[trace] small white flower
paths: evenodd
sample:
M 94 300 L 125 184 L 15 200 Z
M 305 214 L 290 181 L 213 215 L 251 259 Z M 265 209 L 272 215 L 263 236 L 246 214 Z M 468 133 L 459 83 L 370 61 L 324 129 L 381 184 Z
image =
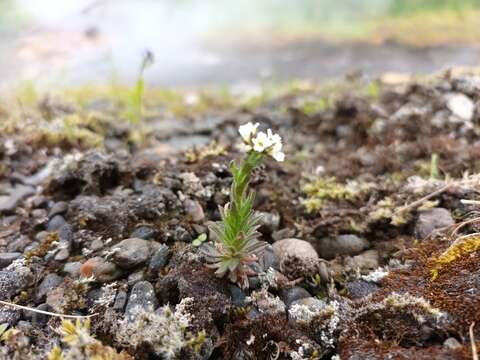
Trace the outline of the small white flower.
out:
M 259 132 L 256 137 L 252 139 L 253 146 L 253 150 L 257 152 L 264 152 L 272 146 L 271 138 L 265 133 L 263 132 Z
M 249 144 L 252 140 L 253 136 L 256 134 L 259 123 L 254 124 L 250 122 L 248 123 L 240 126 L 239 128 L 239 132 L 242 138 L 246 144 Z

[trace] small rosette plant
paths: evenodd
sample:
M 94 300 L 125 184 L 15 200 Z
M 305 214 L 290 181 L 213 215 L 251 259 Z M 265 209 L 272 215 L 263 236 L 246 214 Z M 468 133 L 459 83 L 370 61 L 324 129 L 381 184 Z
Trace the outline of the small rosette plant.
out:
M 247 154 L 238 166 L 235 162 L 231 163 L 230 168 L 233 178 L 230 194 L 230 202 L 220 209 L 221 215 L 221 220 L 210 227 L 218 239 L 213 246 L 207 243 L 204 248 L 204 254 L 211 267 L 215 268 L 217 276 L 222 277 L 228 274 L 230 280 L 238 284 L 243 288 L 248 287 L 248 276 L 255 274 L 249 265 L 257 261 L 267 244 L 258 240 L 259 234 L 257 230 L 260 225 L 261 217 L 253 211 L 254 192 L 248 189 L 251 173 L 262 161 L 265 156 L 270 156 L 279 162 L 283 161 L 285 156 L 282 150 L 282 144 L 281 137 L 269 129 L 265 132 L 257 132 L 258 124 L 248 123 L 239 127 L 239 132 L 243 140 L 242 148 Z

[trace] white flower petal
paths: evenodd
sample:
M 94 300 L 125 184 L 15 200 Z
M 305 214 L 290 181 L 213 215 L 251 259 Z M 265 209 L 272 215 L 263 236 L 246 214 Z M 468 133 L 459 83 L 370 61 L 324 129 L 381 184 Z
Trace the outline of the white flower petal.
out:
M 274 152 L 276 153 L 272 153 L 272 157 L 277 161 L 279 162 L 283 162 L 285 158 L 285 154 L 282 152 Z
M 259 123 L 254 124 L 250 122 L 239 127 L 239 132 L 242 138 L 246 143 L 250 143 L 253 136 L 256 134 Z

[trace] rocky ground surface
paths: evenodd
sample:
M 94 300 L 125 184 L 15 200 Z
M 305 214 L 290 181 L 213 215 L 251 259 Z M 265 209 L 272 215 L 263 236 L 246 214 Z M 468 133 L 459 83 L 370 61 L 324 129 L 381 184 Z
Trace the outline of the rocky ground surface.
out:
M 294 86 L 282 94 L 262 97 L 247 103 L 219 101 L 201 94 L 184 93 L 182 105 L 149 99 L 143 122 L 136 124 L 123 120 L 122 107 L 106 96 L 76 102 L 60 97 L 45 97 L 29 104 L 7 104 L 0 107 L 0 299 L 9 303 L 0 306 L 1 359 L 169 359 L 471 359 L 473 346 L 480 336 L 480 274 L 479 193 L 480 77 L 466 74 L 446 74 L 415 82 L 392 81 L 362 85 L 356 79 L 331 87 Z M 254 174 L 252 186 L 257 192 L 255 208 L 263 214 L 262 239 L 270 244 L 244 291 L 224 278 L 216 278 L 199 252 L 204 242 L 214 240 L 207 224 L 220 218 L 218 208 L 227 202 L 231 177 L 227 163 L 242 156 L 236 147 L 238 126 L 251 120 L 280 133 L 285 142 L 286 162 L 269 161 Z M 87 321 L 68 321 L 29 309 L 72 315 L 94 315 Z

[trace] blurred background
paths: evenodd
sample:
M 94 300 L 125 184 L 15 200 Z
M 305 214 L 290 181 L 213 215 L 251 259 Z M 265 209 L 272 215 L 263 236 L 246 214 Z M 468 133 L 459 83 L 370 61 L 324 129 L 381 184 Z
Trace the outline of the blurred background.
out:
M 192 86 L 245 84 L 296 79 L 323 80 L 341 77 L 347 74 L 362 74 L 370 78 L 385 72 L 422 74 L 440 70 L 450 66 L 475 66 L 480 58 L 480 0 L 174 0 L 0 0 L 0 86 L 31 80 L 36 83 L 69 85 L 118 80 L 132 83 L 138 74 L 143 52 L 148 49 L 155 55 L 155 64 L 144 74 L 148 83 L 165 86 Z

